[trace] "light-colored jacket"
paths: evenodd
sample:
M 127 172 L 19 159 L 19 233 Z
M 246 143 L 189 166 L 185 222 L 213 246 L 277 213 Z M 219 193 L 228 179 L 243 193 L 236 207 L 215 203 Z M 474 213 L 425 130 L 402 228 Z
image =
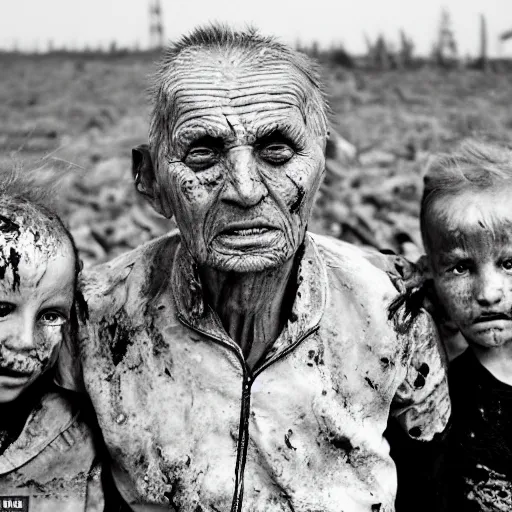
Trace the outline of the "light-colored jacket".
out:
M 19 437 L 0 456 L 0 497 L 28 497 L 28 512 L 102 512 L 104 508 L 104 501 L 99 464 L 97 464 L 95 447 L 91 430 L 83 420 L 78 407 L 59 392 L 49 392 L 43 396 L 40 403 L 31 413 Z
M 253 372 L 248 369 L 239 346 L 227 335 L 215 313 L 204 302 L 195 266 L 181 245 L 177 232 L 156 240 L 86 273 L 83 288 L 90 315 L 80 337 L 84 382 L 95 408 L 107 446 L 115 461 L 112 470 L 118 489 L 135 511 L 163 510 L 227 512 L 317 511 L 326 512 L 393 512 L 397 476 L 384 435 L 389 414 L 395 415 L 413 438 L 428 440 L 445 428 L 450 410 L 443 359 L 438 348 L 438 338 L 429 316 L 423 312 L 408 336 L 399 336 L 387 318 L 387 306 L 397 293 L 386 273 L 371 263 L 361 249 L 332 239 L 308 234 L 298 272 L 296 297 L 287 323 L 265 359 Z

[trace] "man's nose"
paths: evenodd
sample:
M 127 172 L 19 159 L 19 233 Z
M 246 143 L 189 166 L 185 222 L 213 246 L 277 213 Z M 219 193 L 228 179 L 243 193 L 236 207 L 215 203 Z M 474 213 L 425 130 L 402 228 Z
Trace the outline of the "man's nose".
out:
M 479 304 L 483 306 L 491 306 L 499 303 L 503 299 L 504 284 L 502 278 L 497 270 L 486 269 L 482 274 L 478 276 L 478 280 L 476 284 L 476 299 Z
M 254 156 L 252 147 L 248 146 L 232 148 L 228 153 L 227 158 L 227 171 L 228 175 L 222 195 L 222 200 L 239 206 L 243 208 L 249 208 L 256 205 L 262 201 L 268 193 L 268 189 L 262 180 L 258 170 L 257 163 Z

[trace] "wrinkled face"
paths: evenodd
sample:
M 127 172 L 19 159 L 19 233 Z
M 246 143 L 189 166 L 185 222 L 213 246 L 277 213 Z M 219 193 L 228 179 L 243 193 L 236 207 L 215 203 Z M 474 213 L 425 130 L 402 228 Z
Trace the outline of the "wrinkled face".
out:
M 469 343 L 473 343 L 486 347 L 500 347 L 512 341 L 512 210 L 510 206 L 510 187 L 499 191 L 493 190 L 476 193 L 465 193 L 453 198 L 441 199 L 434 204 L 435 219 L 428 235 L 432 242 L 430 258 L 437 295 L 449 316 L 457 325 Z
M 22 220 L 0 210 L 0 403 L 7 403 L 14 400 L 40 376 L 53 365 L 57 357 L 59 347 L 68 326 L 70 312 L 73 302 L 75 274 L 75 258 L 69 241 L 58 241 L 47 237 L 39 238 L 36 228 L 24 228 Z
M 324 169 L 325 134 L 320 135 L 307 125 L 313 121 L 306 116 L 308 95 L 312 94 L 312 88 L 292 66 L 277 62 L 248 63 L 234 51 L 233 55 L 197 53 L 192 62 L 177 69 L 171 90 L 176 100 L 170 122 L 171 139 L 165 154 L 160 153 L 157 175 L 160 192 L 171 205 L 184 242 L 197 263 L 225 271 L 255 272 L 281 265 L 293 256 L 303 240 L 315 193 L 319 186 Z

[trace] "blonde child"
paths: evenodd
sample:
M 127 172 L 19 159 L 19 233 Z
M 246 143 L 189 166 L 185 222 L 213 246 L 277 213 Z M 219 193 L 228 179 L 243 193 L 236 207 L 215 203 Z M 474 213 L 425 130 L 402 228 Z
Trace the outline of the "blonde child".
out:
M 449 372 L 450 395 L 452 403 L 451 426 L 443 442 L 443 454 L 436 462 L 437 504 L 429 510 L 467 512 L 512 511 L 512 151 L 488 145 L 469 143 L 453 155 L 438 158 L 427 171 L 421 210 L 421 228 L 426 254 L 426 265 L 431 284 L 430 291 L 428 283 L 409 295 L 407 304 L 425 304 L 424 298 L 428 295 L 442 332 L 450 333 L 448 344 L 449 352 L 460 351 L 460 341 L 456 348 L 451 342 L 457 329 L 468 347 L 451 362 Z M 422 460 L 416 460 L 417 468 L 422 467 Z
M 79 261 L 72 237 L 58 217 L 39 202 L 42 190 L 37 190 L 18 176 L 12 176 L 0 184 L 0 493 L 3 510 L 20 510 L 32 512 L 71 512 L 104 510 L 104 499 L 94 434 L 90 425 L 94 422 L 87 416 L 87 406 L 78 394 L 62 390 L 53 383 L 55 368 L 64 338 L 71 336 L 76 323 L 74 316 Z

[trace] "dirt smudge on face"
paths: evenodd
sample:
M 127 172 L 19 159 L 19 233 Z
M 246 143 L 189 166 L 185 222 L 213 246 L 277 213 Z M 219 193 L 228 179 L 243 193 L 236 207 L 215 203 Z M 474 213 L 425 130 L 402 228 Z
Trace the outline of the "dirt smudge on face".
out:
M 20 232 L 20 226 L 8 218 L 4 216 L 0 215 L 0 233 L 7 237 L 12 238 L 19 236 Z
M 296 214 L 299 210 L 305 195 L 305 191 L 303 186 L 294 182 L 296 186 L 298 191 L 296 200 L 294 201 L 289 210 L 291 214 Z
M 10 251 L 9 256 L 6 262 L 6 266 L 10 266 L 12 273 L 13 277 L 12 288 L 14 292 L 17 289 L 19 289 L 20 283 L 19 269 L 19 265 L 21 258 L 20 254 L 13 248 L 11 247 Z
M 12 273 L 12 290 L 15 291 L 19 289 L 20 283 L 19 268 L 19 264 L 21 259 L 21 255 L 11 246 L 8 256 L 4 255 L 4 260 L 3 264 L 0 264 L 0 279 L 4 279 L 7 269 L 10 268 Z

